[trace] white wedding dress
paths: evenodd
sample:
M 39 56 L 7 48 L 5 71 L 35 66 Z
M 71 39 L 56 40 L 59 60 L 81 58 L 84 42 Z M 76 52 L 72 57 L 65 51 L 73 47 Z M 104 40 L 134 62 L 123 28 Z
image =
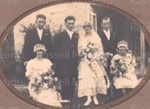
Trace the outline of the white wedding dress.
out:
M 102 94 L 107 94 L 107 90 L 106 83 L 104 76 L 107 75 L 105 70 L 100 61 L 100 57 L 103 53 L 104 55 L 103 48 L 100 37 L 98 36 L 96 32 L 92 32 L 92 35 L 90 36 L 85 36 L 85 33 L 83 32 L 82 31 L 79 35 L 78 51 L 79 57 L 82 55 L 80 54 L 84 54 L 83 51 L 87 49 L 88 51 L 88 44 L 91 43 L 99 50 L 95 52 L 94 56 L 89 54 L 89 56 L 87 56 L 85 55 L 84 57 L 80 58 L 79 66 L 78 67 L 78 72 L 79 76 L 78 77 L 79 81 L 78 90 L 78 97 L 89 96 L 93 96 L 99 93 Z M 94 65 L 94 70 L 92 70 L 89 65 L 92 64 Z M 92 62 L 87 59 L 87 57 L 90 57 L 92 60 Z

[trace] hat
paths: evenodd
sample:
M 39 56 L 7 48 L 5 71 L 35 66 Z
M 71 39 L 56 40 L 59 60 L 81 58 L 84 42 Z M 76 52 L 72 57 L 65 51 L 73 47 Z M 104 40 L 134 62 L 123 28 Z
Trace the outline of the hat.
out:
M 127 49 L 128 49 L 128 43 L 126 41 L 122 40 L 123 41 L 118 42 L 117 48 L 119 48 L 123 46 L 124 47 Z
M 46 47 L 42 44 L 36 44 L 34 47 L 34 52 L 38 51 L 39 50 L 44 50 L 42 51 L 46 52 Z
M 87 26 L 92 28 L 92 24 L 89 22 L 85 22 L 83 26 L 83 28 L 87 27 Z

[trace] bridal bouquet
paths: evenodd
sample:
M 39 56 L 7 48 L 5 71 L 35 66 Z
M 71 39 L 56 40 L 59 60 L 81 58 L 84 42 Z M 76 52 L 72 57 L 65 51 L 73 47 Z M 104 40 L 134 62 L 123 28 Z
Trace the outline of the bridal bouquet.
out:
M 94 44 L 96 43 L 89 42 L 85 48 L 86 49 L 81 49 L 80 47 L 79 57 L 81 61 L 87 60 L 88 63 L 87 63 L 92 71 L 96 74 L 94 75 L 102 76 L 106 74 L 106 72 L 104 68 L 104 66 L 107 66 L 107 63 L 108 57 L 112 55 L 111 53 L 102 54 L 103 52 L 99 50 L 101 49 L 99 45 L 100 44 Z M 101 70 L 101 74 L 100 72 Z
M 99 50 L 99 46 L 91 42 L 90 42 L 86 45 L 88 46 L 84 49 L 81 49 L 81 51 L 79 55 L 80 60 L 84 59 L 85 58 L 90 62 L 91 62 L 98 57 L 101 57 L 97 55 L 99 54 L 96 52 L 100 52 L 97 50 Z
M 108 52 L 103 54 L 98 53 L 102 51 L 98 51 L 100 50 L 100 46 L 97 44 L 95 44 L 91 42 L 90 42 L 86 45 L 88 46 L 84 49 L 80 49 L 81 53 L 80 51 L 79 58 L 80 60 L 84 60 L 85 58 L 91 63 L 95 60 L 100 61 L 101 62 L 103 66 L 107 68 L 108 66 L 108 59 L 113 56 L 113 54 Z
M 45 88 L 45 87 L 48 88 L 53 88 L 55 86 L 55 82 L 58 82 L 58 78 L 53 78 L 54 73 L 55 74 L 53 70 L 51 70 L 48 72 L 43 72 L 40 70 L 34 70 L 32 77 L 30 79 L 30 83 L 32 90 L 33 88 L 36 93 L 41 92 L 39 91 Z

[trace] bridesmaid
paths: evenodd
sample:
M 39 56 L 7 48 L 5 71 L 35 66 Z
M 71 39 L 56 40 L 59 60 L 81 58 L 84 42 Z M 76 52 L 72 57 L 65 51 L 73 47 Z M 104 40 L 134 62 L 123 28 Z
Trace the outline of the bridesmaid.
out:
M 126 88 L 131 89 L 135 88 L 139 83 L 139 81 L 136 75 L 135 71 L 136 63 L 136 59 L 131 50 L 129 50 L 128 45 L 129 44 L 125 41 L 123 40 L 119 42 L 117 47 L 117 51 L 118 53 L 112 58 L 111 63 L 111 72 L 114 76 L 113 81 L 114 79 L 114 85 L 116 89 L 122 89 L 123 94 L 124 94 L 128 93 L 126 92 Z

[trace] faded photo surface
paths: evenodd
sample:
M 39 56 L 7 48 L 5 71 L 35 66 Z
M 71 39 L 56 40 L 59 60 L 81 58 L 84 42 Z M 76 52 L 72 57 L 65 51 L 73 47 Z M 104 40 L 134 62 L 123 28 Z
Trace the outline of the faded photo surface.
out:
M 63 4 L 53 5 L 38 10 L 28 15 L 16 23 L 6 36 L 3 42 L 2 51 L 2 61 L 4 73 L 6 77 L 17 90 L 24 95 L 37 102 L 55 107 L 74 108 L 78 108 L 100 106 L 111 102 L 123 97 L 133 90 L 139 85 L 146 73 L 150 62 L 149 46 L 144 34 L 141 29 L 136 24 L 126 17 L 115 11 L 104 7 L 86 3 L 65 3 Z

